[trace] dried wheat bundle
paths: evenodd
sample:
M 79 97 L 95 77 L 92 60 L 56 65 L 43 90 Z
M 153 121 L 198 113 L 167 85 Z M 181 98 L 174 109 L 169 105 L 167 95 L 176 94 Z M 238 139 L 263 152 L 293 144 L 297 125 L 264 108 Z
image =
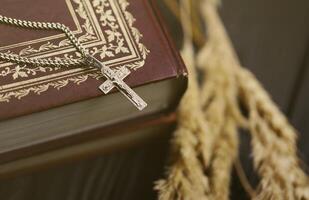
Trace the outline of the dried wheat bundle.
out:
M 237 128 L 241 127 L 249 130 L 252 136 L 252 142 L 254 166 L 260 176 L 260 183 L 256 193 L 250 195 L 254 199 L 275 199 L 292 199 L 309 199 L 309 188 L 308 177 L 302 170 L 299 165 L 296 152 L 296 133 L 284 116 L 275 105 L 262 87 L 251 73 L 240 66 L 229 39 L 217 13 L 217 0 L 199 0 L 202 16 L 207 28 L 207 42 L 195 58 L 191 39 L 191 26 L 188 1 L 183 0 L 181 6 L 188 9 L 182 9 L 182 23 L 185 34 L 184 47 L 182 54 L 189 71 L 189 88 L 179 108 L 178 128 L 175 134 L 172 146 L 173 150 L 171 155 L 172 161 L 168 171 L 167 178 L 158 182 L 156 188 L 159 192 L 159 199 L 163 200 L 186 199 L 224 199 L 229 199 L 229 185 L 232 165 L 237 156 L 238 142 Z M 199 88 L 195 69 L 197 65 L 201 71 L 204 78 Z M 246 118 L 240 112 L 240 101 L 249 114 Z

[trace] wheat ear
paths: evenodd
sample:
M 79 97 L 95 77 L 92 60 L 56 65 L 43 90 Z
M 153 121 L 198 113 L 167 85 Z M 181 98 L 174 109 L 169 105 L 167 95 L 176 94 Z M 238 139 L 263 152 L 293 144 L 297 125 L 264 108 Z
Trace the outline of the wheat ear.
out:
M 211 56 L 215 55 L 216 48 L 222 60 L 229 60 L 229 64 L 230 70 L 226 69 L 225 72 L 229 72 L 229 76 L 233 76 L 237 80 L 236 84 L 238 88 L 238 94 L 243 104 L 249 113 L 248 128 L 252 135 L 253 158 L 255 168 L 261 177 L 261 181 L 255 199 L 308 199 L 309 191 L 307 175 L 303 172 L 299 165 L 296 152 L 296 132 L 289 123 L 284 116 L 271 100 L 269 96 L 255 78 L 252 73 L 240 66 L 231 44 L 217 13 L 216 9 L 210 1 L 205 1 L 203 9 L 204 16 L 207 22 L 207 27 L 209 31 L 209 42 L 213 43 L 213 47 Z
M 204 173 L 204 168 L 199 156 L 206 157 L 198 153 L 201 146 L 206 146 L 203 143 L 207 142 L 206 133 L 207 128 L 204 122 L 199 95 L 199 91 L 194 64 L 194 52 L 191 39 L 190 22 L 190 17 L 186 15 L 184 9 L 189 10 L 189 2 L 186 0 L 181 1 L 182 9 L 182 23 L 187 24 L 184 27 L 185 36 L 183 49 L 181 53 L 189 72 L 189 81 L 188 88 L 181 102 L 178 113 L 178 126 L 172 141 L 171 165 L 169 166 L 166 179 L 160 180 L 156 183 L 155 189 L 159 191 L 159 200 L 181 200 L 185 199 L 189 200 L 204 199 L 212 199 L 209 195 L 209 179 Z

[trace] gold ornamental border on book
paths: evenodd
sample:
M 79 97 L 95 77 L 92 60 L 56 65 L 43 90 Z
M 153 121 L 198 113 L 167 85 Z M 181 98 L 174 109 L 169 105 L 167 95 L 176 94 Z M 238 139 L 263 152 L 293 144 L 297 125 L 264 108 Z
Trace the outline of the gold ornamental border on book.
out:
M 149 50 L 141 42 L 142 35 L 137 28 L 133 26 L 135 19 L 131 13 L 127 9 L 130 3 L 126 0 L 65 0 L 69 11 L 77 28 L 74 32 L 83 45 L 88 49 L 91 54 L 100 58 L 108 66 L 114 68 L 125 66 L 132 70 L 135 70 L 144 66 Z M 12 82 L 4 85 L 0 85 L 0 102 L 9 102 L 11 98 L 15 98 L 20 99 L 32 93 L 39 95 L 51 88 L 55 88 L 59 90 L 70 83 L 77 84 L 84 82 L 89 78 L 93 78 L 98 79 L 102 77 L 101 73 L 95 69 L 83 68 L 66 69 L 59 67 L 45 67 L 18 65 L 7 62 L 0 62 L 0 77 L 9 78 Z M 63 34 L 58 34 L 52 36 L 3 47 L 0 47 L 0 51 L 15 52 L 19 48 L 18 55 L 36 58 L 53 57 L 57 59 L 68 58 L 76 58 L 80 56 Z

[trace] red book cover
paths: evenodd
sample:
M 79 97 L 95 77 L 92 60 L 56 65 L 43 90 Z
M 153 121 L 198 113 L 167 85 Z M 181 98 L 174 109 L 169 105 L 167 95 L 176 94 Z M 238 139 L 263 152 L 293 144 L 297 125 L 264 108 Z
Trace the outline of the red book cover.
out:
M 178 76 L 187 72 L 178 59 L 154 14 L 147 0 L 55 0 L 51 1 L 43 0 L 1 0 L 0 15 L 24 20 L 48 22 L 59 22 L 65 24 L 71 29 L 82 44 L 90 53 L 109 67 L 115 69 L 125 66 L 132 72 L 124 81 L 130 86 L 134 87 Z M 84 66 L 78 68 L 60 67 L 47 67 L 33 66 L 0 61 L 0 120 L 28 114 L 104 95 L 98 88 L 105 80 L 99 70 Z M 0 52 L 12 53 L 31 58 L 76 58 L 80 56 L 62 32 L 26 29 L 0 24 Z

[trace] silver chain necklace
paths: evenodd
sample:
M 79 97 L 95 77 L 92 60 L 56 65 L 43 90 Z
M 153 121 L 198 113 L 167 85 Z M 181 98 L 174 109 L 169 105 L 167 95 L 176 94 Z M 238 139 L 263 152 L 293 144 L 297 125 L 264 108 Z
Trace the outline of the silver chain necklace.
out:
M 99 87 L 102 92 L 107 93 L 111 91 L 115 87 L 135 105 L 139 110 L 143 110 L 148 104 L 128 86 L 122 79 L 123 79 L 130 74 L 130 70 L 125 67 L 120 68 L 117 72 L 113 70 L 106 66 L 95 58 L 89 55 L 87 51 L 78 40 L 69 28 L 63 24 L 59 23 L 36 22 L 17 19 L 11 18 L 4 16 L 0 15 L 0 23 L 20 27 L 33 29 L 40 30 L 55 30 L 62 31 L 71 42 L 79 53 L 81 53 L 81 59 L 45 59 L 29 58 L 20 56 L 15 54 L 3 53 L 0 52 L 0 60 L 7 61 L 15 63 L 28 64 L 39 66 L 53 66 L 57 67 L 62 66 L 72 66 L 70 67 L 84 66 L 86 65 L 100 69 L 103 76 L 108 79 Z

